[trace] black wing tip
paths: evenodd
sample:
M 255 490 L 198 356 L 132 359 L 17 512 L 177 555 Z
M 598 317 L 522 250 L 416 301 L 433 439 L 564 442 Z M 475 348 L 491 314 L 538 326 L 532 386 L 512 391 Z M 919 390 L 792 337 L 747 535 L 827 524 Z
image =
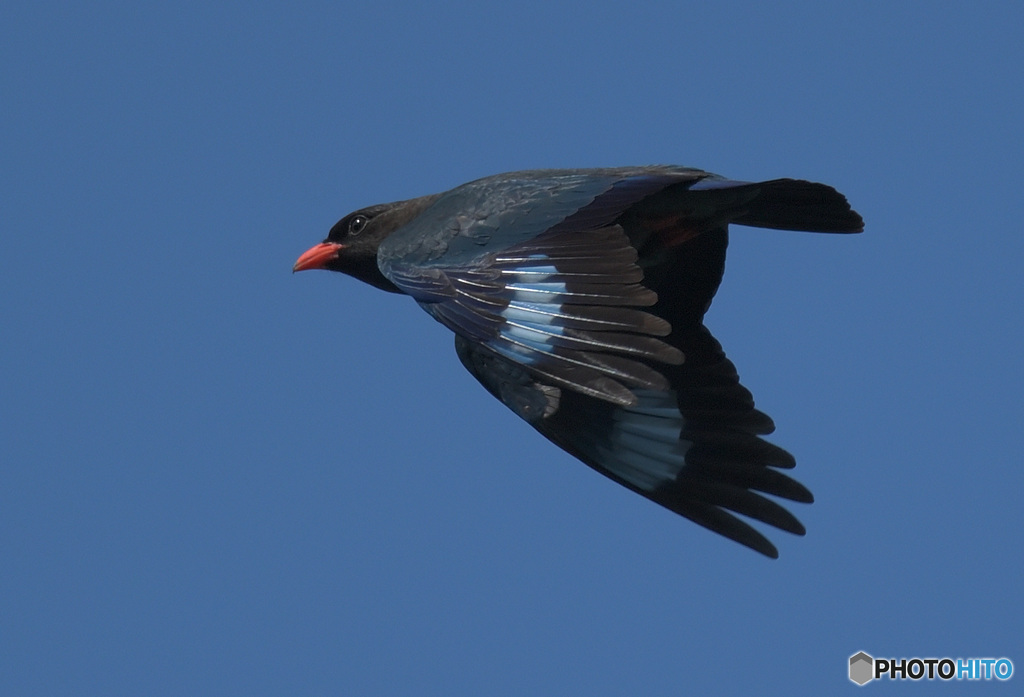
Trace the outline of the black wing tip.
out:
M 713 481 L 691 482 L 682 488 L 678 481 L 672 485 L 665 486 L 648 498 L 712 532 L 738 543 L 769 558 L 779 558 L 778 548 L 746 520 L 756 521 L 796 536 L 806 536 L 806 528 L 792 513 L 774 501 L 748 489 Z M 797 484 L 799 488 L 806 492 L 806 497 L 784 496 L 796 501 L 808 503 L 814 500 L 809 491 Z
M 779 559 L 779 552 L 777 547 L 762 534 L 738 519 L 733 517 L 735 528 L 731 525 L 729 530 L 719 529 L 713 529 L 713 531 L 771 559 Z

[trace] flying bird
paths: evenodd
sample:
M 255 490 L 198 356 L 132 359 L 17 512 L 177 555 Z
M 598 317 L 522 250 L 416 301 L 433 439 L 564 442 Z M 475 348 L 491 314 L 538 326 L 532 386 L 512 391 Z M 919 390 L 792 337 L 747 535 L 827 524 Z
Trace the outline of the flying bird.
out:
M 729 224 L 812 232 L 851 233 L 863 231 L 863 221 L 838 191 L 823 184 L 785 178 L 756 183 L 730 180 L 698 169 L 675 166 L 646 166 L 629 168 L 537 170 L 501 174 L 473 181 L 446 192 L 357 210 L 335 224 L 325 240 L 300 256 L 292 270 L 323 269 L 342 272 L 383 290 L 410 295 L 430 315 L 454 332 L 456 353 L 465 367 L 490 393 L 556 445 L 623 486 L 711 530 L 775 559 L 778 550 L 764 535 L 736 514 L 801 536 L 804 526 L 770 496 L 810 504 L 811 491 L 781 471 L 795 467 L 793 455 L 760 437 L 774 431 L 773 419 L 755 408 L 751 393 L 740 384 L 736 369 L 702 321 L 723 276 Z

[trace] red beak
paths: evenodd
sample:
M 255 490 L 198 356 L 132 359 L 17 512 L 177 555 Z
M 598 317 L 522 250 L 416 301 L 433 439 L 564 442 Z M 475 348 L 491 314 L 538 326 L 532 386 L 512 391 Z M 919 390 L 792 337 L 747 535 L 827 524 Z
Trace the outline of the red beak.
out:
M 331 242 L 324 242 L 309 249 L 300 256 L 293 267 L 293 272 L 314 269 L 323 269 L 326 264 L 330 261 L 337 258 L 344 246 L 340 244 Z

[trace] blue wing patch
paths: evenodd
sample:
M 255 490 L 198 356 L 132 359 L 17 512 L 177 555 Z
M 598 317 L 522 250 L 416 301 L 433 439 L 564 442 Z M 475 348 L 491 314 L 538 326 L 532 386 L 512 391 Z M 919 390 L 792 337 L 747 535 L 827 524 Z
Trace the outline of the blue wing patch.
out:
M 638 400 L 636 405 L 616 408 L 612 414 L 612 427 L 605 442 L 594 442 L 595 459 L 611 472 L 642 491 L 651 492 L 675 480 L 686 463 L 685 458 L 692 443 L 679 437 L 686 422 L 677 405 L 677 394 L 673 391 L 637 390 L 636 395 Z

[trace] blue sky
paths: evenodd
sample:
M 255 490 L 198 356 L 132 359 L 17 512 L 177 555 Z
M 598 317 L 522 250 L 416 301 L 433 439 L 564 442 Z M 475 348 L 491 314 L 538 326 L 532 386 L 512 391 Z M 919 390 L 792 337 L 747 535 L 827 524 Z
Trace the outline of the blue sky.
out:
M 521 695 L 838 694 L 859 689 L 845 678 L 848 655 L 1007 657 L 1024 671 L 1022 528 L 1022 305 L 1023 5 L 1012 3 L 601 3 L 168 3 L 5 3 L 0 10 L 0 327 L 0 694 L 183 695 Z M 788 176 L 828 182 L 844 192 L 868 223 L 864 235 L 843 237 L 733 228 L 726 278 L 706 321 L 777 428 L 772 439 L 798 457 L 797 476 L 817 497 L 796 511 L 809 530 L 805 539 L 773 534 L 782 558 L 772 562 L 705 531 L 607 481 L 545 441 L 488 395 L 458 364 L 449 333 L 411 302 L 331 273 L 290 274 L 291 263 L 343 214 L 366 205 L 444 190 L 477 177 L 518 168 L 683 163 L 745 180 Z M 970 684 L 970 692 L 1009 694 L 1011 685 Z M 907 686 L 883 682 L 863 689 L 895 692 Z

